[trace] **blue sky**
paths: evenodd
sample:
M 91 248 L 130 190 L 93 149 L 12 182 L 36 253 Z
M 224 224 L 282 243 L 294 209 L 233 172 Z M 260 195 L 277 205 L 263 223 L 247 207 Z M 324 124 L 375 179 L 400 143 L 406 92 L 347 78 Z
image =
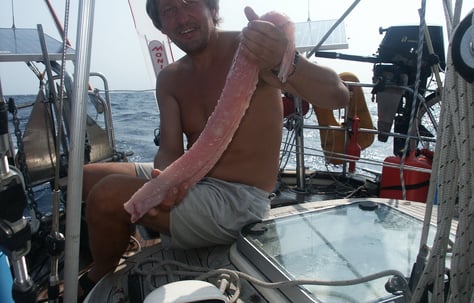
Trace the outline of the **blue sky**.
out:
M 145 89 L 152 89 L 154 85 L 147 69 L 137 33 L 135 29 L 127 0 L 96 0 L 91 65 L 91 71 L 103 73 L 109 79 L 109 85 L 112 90 Z M 345 21 L 346 34 L 348 38 L 349 48 L 340 52 L 358 55 L 371 55 L 375 53 L 382 38 L 378 31 L 379 27 L 387 27 L 392 25 L 411 24 L 419 24 L 418 10 L 422 0 L 399 0 L 395 1 L 381 0 L 362 0 Z M 338 19 L 354 0 L 343 0 L 329 1 L 317 0 L 220 0 L 221 9 L 220 14 L 223 20 L 221 29 L 240 30 L 247 23 L 242 9 L 247 5 L 253 7 L 259 15 L 272 10 L 285 12 L 294 22 L 302 22 L 308 19 L 317 20 Z M 44 0 L 13 0 L 15 27 L 20 28 L 36 28 L 36 24 L 42 23 L 45 32 L 54 37 L 60 37 L 50 18 Z M 0 63 L 0 76 L 4 94 L 36 93 L 38 82 L 24 63 Z M 330 60 L 318 58 L 318 62 L 333 67 L 337 72 L 354 71 L 363 82 L 370 82 L 372 65 L 365 63 L 355 63 L 339 60 Z M 442 0 L 427 0 L 427 23 L 435 25 L 445 25 Z M 13 23 L 11 0 L 2 0 L 2 8 L 0 12 L 0 27 L 11 27 Z M 71 0 L 69 35 L 71 42 L 76 45 L 77 9 L 79 0 Z M 60 19 L 64 21 L 64 0 L 52 0 Z M 463 16 L 474 7 L 474 0 L 464 0 Z M 73 67 L 67 67 L 71 72 Z

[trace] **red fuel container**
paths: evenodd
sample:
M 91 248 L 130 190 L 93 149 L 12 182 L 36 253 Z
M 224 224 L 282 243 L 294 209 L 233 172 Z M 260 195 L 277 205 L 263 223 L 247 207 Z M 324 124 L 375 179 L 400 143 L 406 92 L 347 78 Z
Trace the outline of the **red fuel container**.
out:
M 407 200 L 421 202 L 426 202 L 429 187 L 430 177 L 430 173 L 412 170 L 409 166 L 432 170 L 432 160 L 429 158 L 423 155 L 416 156 L 413 150 L 405 159 L 404 165 L 409 167 L 403 168 L 403 173 Z M 400 168 L 390 167 L 386 165 L 390 163 L 399 166 L 401 165 L 401 156 L 391 156 L 384 159 L 379 197 L 384 198 L 403 199 L 403 195 L 400 174 Z

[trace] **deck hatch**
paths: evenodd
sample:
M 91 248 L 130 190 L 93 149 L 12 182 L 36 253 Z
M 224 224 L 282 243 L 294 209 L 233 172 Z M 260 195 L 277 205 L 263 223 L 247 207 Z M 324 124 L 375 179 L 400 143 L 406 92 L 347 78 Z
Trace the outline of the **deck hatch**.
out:
M 408 278 L 417 256 L 423 222 L 395 208 L 385 204 L 379 204 L 375 207 L 360 207 L 359 202 L 344 205 L 305 212 L 268 220 L 261 223 L 249 225 L 242 232 L 237 244 L 239 255 L 251 263 L 269 280 L 273 282 L 298 279 L 314 279 L 327 281 L 355 279 L 386 270 L 398 270 Z M 282 289 L 282 293 L 293 302 L 386 302 L 394 300 L 394 296 L 385 290 L 385 284 L 389 277 L 358 285 L 333 287 L 306 285 L 302 287 L 297 287 Z M 429 243 L 433 242 L 435 230 L 431 229 Z

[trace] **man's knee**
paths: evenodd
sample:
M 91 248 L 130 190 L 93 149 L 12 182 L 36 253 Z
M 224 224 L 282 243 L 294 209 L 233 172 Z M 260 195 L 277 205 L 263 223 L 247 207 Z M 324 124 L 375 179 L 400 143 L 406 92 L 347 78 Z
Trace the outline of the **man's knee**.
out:
M 113 174 L 104 177 L 92 188 L 89 194 L 86 205 L 86 212 L 93 212 L 94 214 L 107 215 L 121 215 L 126 214 L 123 205 L 145 182 L 145 180 L 135 177 L 127 176 L 125 175 Z
M 95 163 L 87 164 L 83 166 L 83 200 L 89 200 L 89 194 L 97 184 L 101 182 L 105 178 L 111 175 L 118 174 L 132 177 L 136 176 L 135 164 L 128 162 L 109 162 L 105 163 Z

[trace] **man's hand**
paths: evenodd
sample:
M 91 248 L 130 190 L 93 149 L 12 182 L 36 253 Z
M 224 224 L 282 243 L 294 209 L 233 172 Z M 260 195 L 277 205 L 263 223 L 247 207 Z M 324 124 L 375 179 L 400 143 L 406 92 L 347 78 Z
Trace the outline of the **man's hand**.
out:
M 185 182 L 177 186 L 170 188 L 167 194 L 160 204 L 154 208 L 153 208 L 148 211 L 148 215 L 154 216 L 160 211 L 169 211 L 176 205 L 181 202 L 183 198 L 187 195 L 189 189 L 189 185 Z M 152 178 L 155 178 L 161 174 L 161 170 L 155 168 L 151 173 Z
M 278 70 L 279 68 L 288 43 L 288 41 L 283 31 L 271 22 L 260 20 L 257 14 L 249 7 L 245 7 L 245 13 L 249 22 L 246 28 L 242 29 L 242 49 L 247 57 L 258 65 L 261 71 L 265 72 L 269 72 L 272 70 Z

